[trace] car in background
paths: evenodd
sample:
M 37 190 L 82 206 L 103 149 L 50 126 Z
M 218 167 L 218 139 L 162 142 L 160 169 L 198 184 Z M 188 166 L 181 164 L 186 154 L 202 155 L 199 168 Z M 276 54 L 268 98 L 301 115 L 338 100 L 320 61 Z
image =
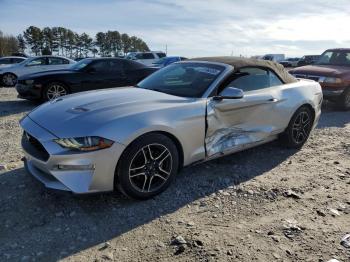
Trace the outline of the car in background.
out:
M 275 62 L 279 62 L 285 60 L 285 55 L 283 54 L 267 54 L 263 56 L 262 59 L 263 60 L 271 61 Z
M 285 67 L 294 67 L 298 66 L 298 61 L 299 63 L 300 58 L 286 58 L 288 59 L 278 62 Z
M 148 199 L 164 191 L 172 182 L 182 167 L 207 161 L 260 145 L 278 139 L 286 147 L 297 149 L 302 147 L 317 124 L 321 111 L 322 92 L 319 83 L 307 80 L 299 81 L 290 75 L 281 65 L 265 61 L 228 57 L 208 57 L 189 60 L 172 64 L 154 73 L 133 87 L 110 89 L 65 96 L 42 105 L 31 112 L 19 122 L 24 131 L 22 142 L 25 156 L 24 161 L 26 170 L 48 188 L 62 190 L 80 194 L 103 192 L 119 189 L 129 197 L 139 199 Z
M 171 56 L 169 57 L 164 57 L 153 63 L 152 66 L 155 67 L 160 68 L 165 67 L 173 63 L 186 60 L 188 59 L 184 57 L 175 56 Z
M 151 68 L 137 62 L 125 59 L 117 58 L 88 58 L 80 61 L 67 69 L 41 72 L 25 75 L 18 78 L 18 82 L 16 88 L 20 98 L 31 100 L 39 100 L 44 101 L 53 100 L 61 96 L 73 93 L 98 89 L 135 85 L 140 81 L 157 70 L 156 68 Z
M 331 49 L 327 50 L 320 56 L 318 61 L 312 65 L 303 66 L 290 70 L 289 72 L 298 78 L 304 78 L 313 80 L 319 83 L 322 87 L 324 98 L 337 104 L 346 110 L 350 110 L 350 48 L 338 49 Z
M 297 66 L 301 66 L 313 64 L 316 62 L 317 62 L 320 57 L 320 55 L 306 55 L 304 56 L 298 61 Z
M 155 62 L 164 57 L 166 57 L 166 55 L 164 52 L 158 51 L 151 51 L 149 52 L 138 52 L 130 54 L 127 57 L 127 59 L 130 59 L 146 65 L 149 66 L 150 66 Z
M 14 64 L 20 63 L 26 60 L 27 58 L 15 56 L 9 56 L 5 57 L 1 57 L 0 60 L 0 68 L 2 67 L 6 67 L 10 66 Z
M 76 62 L 65 57 L 53 56 L 40 56 L 36 57 L 29 58 L 22 62 L 5 68 L 0 68 L 0 79 L 3 85 L 8 87 L 12 87 L 16 85 L 18 77 L 20 77 L 27 74 L 46 71 L 53 70 L 68 68 Z

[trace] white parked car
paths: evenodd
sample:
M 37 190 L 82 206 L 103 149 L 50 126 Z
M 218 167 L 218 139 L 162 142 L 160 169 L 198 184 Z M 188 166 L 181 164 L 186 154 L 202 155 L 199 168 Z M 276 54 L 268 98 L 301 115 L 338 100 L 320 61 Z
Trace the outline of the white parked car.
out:
M 149 52 L 142 52 L 132 53 L 126 57 L 129 59 L 139 62 L 148 66 L 151 66 L 160 59 L 164 57 L 166 57 L 166 55 L 164 52 L 158 51 L 153 51 Z
M 65 69 L 71 66 L 75 61 L 67 58 L 56 56 L 42 56 L 36 57 L 29 58 L 20 63 L 11 66 L 0 68 L 0 79 L 3 85 L 9 87 L 16 86 L 17 78 L 23 75 L 40 72 L 61 69 Z

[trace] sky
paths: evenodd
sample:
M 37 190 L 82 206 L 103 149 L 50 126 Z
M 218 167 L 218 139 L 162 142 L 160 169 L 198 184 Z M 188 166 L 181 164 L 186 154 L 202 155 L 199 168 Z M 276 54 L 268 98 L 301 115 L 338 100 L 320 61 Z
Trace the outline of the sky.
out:
M 61 0 L 57 1 L 47 0 L 0 0 L 0 30 L 7 34 L 17 35 L 30 25 L 41 27 L 63 26 L 79 33 L 85 32 L 93 36 L 100 31 L 116 30 L 120 32 L 141 37 L 149 46 L 153 50 L 164 50 L 167 44 L 168 55 L 178 55 L 190 57 L 224 55 L 244 56 L 261 55 L 271 53 L 283 53 L 290 57 L 306 55 L 319 54 L 328 48 L 341 47 L 350 47 L 350 0 L 244 0 L 110 0 Z

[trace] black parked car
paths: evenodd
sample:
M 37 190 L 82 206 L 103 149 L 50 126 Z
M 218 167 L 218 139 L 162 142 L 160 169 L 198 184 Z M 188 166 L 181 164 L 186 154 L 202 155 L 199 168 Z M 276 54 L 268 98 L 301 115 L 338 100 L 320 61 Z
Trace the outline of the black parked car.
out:
M 126 86 L 133 86 L 158 69 L 151 68 L 137 62 L 125 59 L 115 58 L 88 58 L 82 60 L 77 63 L 72 65 L 69 69 L 62 70 L 48 71 L 25 75 L 19 78 L 16 87 L 19 97 L 30 100 L 35 100 L 48 101 L 67 94 L 90 90 Z

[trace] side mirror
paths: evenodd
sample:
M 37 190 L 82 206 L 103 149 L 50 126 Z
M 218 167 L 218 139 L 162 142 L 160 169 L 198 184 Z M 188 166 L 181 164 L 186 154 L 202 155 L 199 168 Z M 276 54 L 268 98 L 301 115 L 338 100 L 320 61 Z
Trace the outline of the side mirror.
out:
M 214 97 L 214 100 L 231 99 L 240 99 L 244 97 L 244 93 L 243 90 L 233 87 L 226 87 L 219 95 Z

